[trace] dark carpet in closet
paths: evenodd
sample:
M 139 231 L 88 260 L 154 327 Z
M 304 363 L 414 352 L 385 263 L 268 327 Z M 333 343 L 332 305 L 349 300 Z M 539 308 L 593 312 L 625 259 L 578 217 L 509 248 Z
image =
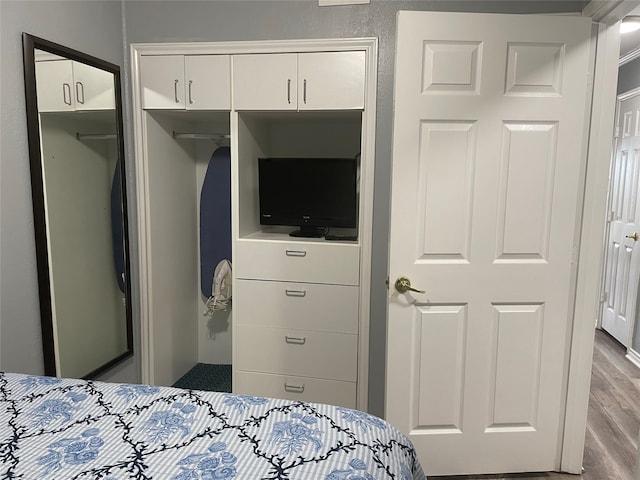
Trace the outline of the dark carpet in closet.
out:
M 217 364 L 210 364 L 198 363 L 172 386 L 180 388 L 211 391 L 224 392 L 230 393 L 232 388 L 232 372 L 231 365 Z

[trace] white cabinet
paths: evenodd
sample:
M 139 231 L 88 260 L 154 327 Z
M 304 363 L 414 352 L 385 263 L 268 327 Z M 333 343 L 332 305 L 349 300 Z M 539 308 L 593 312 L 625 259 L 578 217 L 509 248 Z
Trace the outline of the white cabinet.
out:
M 248 239 L 240 239 L 236 244 L 236 254 L 238 258 L 234 263 L 234 267 L 241 278 L 251 278 L 255 279 L 352 285 L 359 285 L 359 265 L 358 248 L 356 244 L 322 242 L 281 242 L 255 241 Z
M 235 110 L 297 110 L 297 54 L 258 54 L 256 55 L 238 55 L 233 57 L 233 83 L 234 87 L 233 104 Z
M 258 240 L 239 240 L 236 244 L 240 265 L 236 264 L 236 281 L 234 287 L 234 378 L 253 380 L 236 382 L 235 388 L 238 393 L 254 395 L 271 395 L 308 401 L 321 401 L 316 392 L 320 383 L 327 390 L 332 402 L 350 408 L 356 408 L 356 387 L 358 379 L 359 247 L 355 244 L 332 244 L 328 242 L 273 242 Z M 256 255 L 264 257 L 265 263 L 255 261 Z M 296 252 L 290 257 L 286 252 Z
M 302 98 L 299 97 L 299 110 L 340 109 L 364 109 L 365 57 L 364 52 L 317 52 L 298 55 L 298 92 L 302 92 Z
M 312 52 L 296 54 L 277 54 L 237 55 L 233 57 L 233 81 L 234 87 L 233 106 L 235 110 L 329 110 L 364 109 L 365 81 L 365 53 L 361 51 L 352 52 Z
M 366 410 L 368 394 L 370 280 L 375 99 L 375 77 L 377 41 L 370 38 L 186 44 L 133 45 L 134 119 L 137 170 L 145 173 L 137 182 L 140 278 L 142 382 L 171 385 L 197 363 L 210 338 L 201 342 L 203 333 L 226 341 L 233 370 L 233 392 L 333 404 Z M 259 221 L 258 159 L 264 157 L 359 158 L 357 241 L 333 241 L 289 237 L 294 226 L 262 226 Z M 214 147 L 204 133 L 226 133 L 230 134 L 233 295 L 230 316 L 204 323 L 202 315 L 206 308 L 200 294 L 198 228 L 199 186 Z M 177 137 L 172 132 L 196 134 Z
M 142 109 L 210 110 L 230 110 L 230 55 L 155 55 L 140 57 L 140 72 L 142 91 Z
M 115 108 L 114 85 L 114 77 L 112 73 L 81 63 L 70 60 L 51 60 L 36 62 L 38 109 L 40 113 L 49 112 L 103 110 L 111 110 Z

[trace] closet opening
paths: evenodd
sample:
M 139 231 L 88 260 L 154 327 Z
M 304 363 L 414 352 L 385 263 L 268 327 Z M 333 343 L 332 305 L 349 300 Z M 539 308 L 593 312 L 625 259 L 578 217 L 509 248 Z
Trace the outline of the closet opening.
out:
M 149 255 L 150 307 L 151 326 L 150 331 L 151 363 L 155 384 L 207 390 L 230 391 L 232 354 L 231 328 L 233 309 L 230 295 L 232 259 L 231 254 L 231 168 L 229 112 L 147 110 L 144 115 L 146 146 L 146 170 L 149 240 L 146 247 Z

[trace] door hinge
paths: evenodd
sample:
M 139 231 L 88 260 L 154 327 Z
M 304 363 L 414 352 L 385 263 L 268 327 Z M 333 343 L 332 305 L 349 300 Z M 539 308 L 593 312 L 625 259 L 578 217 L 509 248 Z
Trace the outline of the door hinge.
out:
M 614 220 L 615 216 L 615 212 L 612 210 L 610 210 L 607 214 L 607 222 L 612 222 Z
M 618 126 L 615 127 L 614 138 L 619 138 L 620 134 L 620 127 Z
M 600 303 L 605 303 L 607 300 L 607 292 L 603 292 L 600 297 Z

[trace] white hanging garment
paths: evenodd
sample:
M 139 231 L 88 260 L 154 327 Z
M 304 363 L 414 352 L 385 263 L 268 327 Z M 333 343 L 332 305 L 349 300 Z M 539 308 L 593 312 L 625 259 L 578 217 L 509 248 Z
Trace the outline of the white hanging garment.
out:
M 216 310 L 226 310 L 230 307 L 230 303 L 232 295 L 232 271 L 231 262 L 223 258 L 216 266 L 213 277 L 212 289 L 212 293 L 206 302 L 207 310 L 204 315 L 207 316 L 212 316 Z

